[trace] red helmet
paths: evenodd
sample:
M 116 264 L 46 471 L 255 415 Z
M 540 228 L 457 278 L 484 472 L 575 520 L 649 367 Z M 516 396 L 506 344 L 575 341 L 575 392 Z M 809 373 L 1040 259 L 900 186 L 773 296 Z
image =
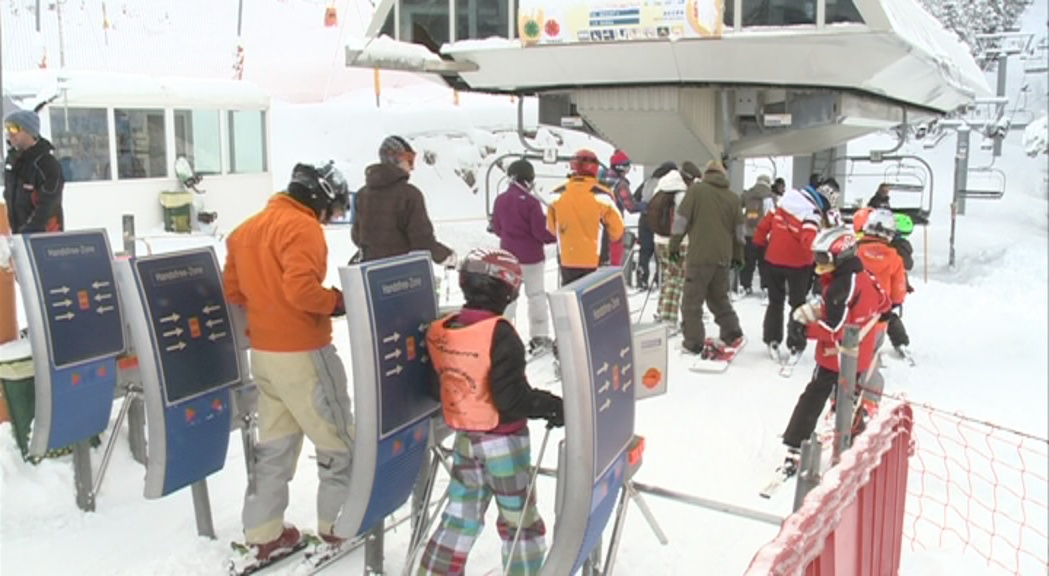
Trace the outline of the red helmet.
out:
M 864 207 L 859 209 L 854 213 L 852 223 L 853 221 L 853 231 L 858 234 L 863 232 L 867 221 L 871 212 L 871 208 Z
M 631 161 L 628 155 L 620 149 L 616 149 L 610 159 L 610 165 L 613 170 L 624 172 L 630 169 Z
M 572 175 L 579 176 L 587 176 L 596 177 L 599 170 L 599 164 L 598 159 L 595 153 L 588 149 L 579 149 L 573 156 L 570 161 L 570 168 Z

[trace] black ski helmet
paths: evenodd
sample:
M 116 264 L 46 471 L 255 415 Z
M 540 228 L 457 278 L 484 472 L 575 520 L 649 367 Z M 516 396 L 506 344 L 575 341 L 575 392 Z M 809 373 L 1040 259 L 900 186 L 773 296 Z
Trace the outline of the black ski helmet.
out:
M 518 260 L 513 254 L 501 249 L 474 248 L 465 256 L 459 268 L 459 284 L 465 298 L 467 306 L 487 310 L 501 315 L 506 307 L 517 298 L 522 280 L 522 269 Z
M 510 164 L 506 171 L 507 176 L 520 183 L 529 184 L 535 181 L 535 170 L 533 165 L 525 158 L 521 158 Z
M 342 174 L 334 165 L 334 161 L 329 160 L 325 163 L 316 165 L 300 163 L 293 168 L 292 177 L 288 187 L 288 194 L 299 202 L 312 209 L 318 218 L 327 219 L 336 211 L 345 212 L 348 207 L 349 194 L 347 182 Z

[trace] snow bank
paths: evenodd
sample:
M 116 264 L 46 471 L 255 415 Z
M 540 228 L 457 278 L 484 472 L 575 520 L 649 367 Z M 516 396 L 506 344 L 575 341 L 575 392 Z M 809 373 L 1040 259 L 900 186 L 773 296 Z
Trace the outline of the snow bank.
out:
M 1049 153 L 1049 116 L 1043 115 L 1027 126 L 1024 133 L 1024 146 L 1027 154 L 1032 157 Z

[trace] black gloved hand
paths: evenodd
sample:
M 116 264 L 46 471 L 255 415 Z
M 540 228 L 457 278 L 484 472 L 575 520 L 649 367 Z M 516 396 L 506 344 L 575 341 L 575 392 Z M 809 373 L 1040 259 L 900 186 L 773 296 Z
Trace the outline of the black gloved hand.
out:
M 541 418 L 546 420 L 548 428 L 560 427 L 564 426 L 564 418 L 563 403 L 562 399 L 548 392 L 537 390 L 533 392 L 533 409 L 530 416 L 534 418 Z
M 550 429 L 564 426 L 564 413 L 563 402 L 561 398 L 553 397 L 554 402 L 550 406 L 550 410 L 545 418 L 547 422 L 546 427 Z
M 337 299 L 334 307 L 331 313 L 331 317 L 340 317 L 346 315 L 345 303 L 342 291 L 336 288 L 331 289 L 336 293 Z

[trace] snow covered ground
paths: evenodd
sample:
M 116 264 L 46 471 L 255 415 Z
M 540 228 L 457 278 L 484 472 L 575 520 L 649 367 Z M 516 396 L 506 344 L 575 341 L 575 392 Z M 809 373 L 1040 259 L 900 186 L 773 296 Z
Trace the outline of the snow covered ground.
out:
M 956 230 L 957 266 L 947 267 L 953 137 L 932 150 L 910 145 L 904 150 L 923 156 L 932 164 L 938 181 L 931 226 L 912 235 L 917 261 L 905 315 L 918 365 L 913 369 L 894 359 L 886 359 L 887 393 L 999 426 L 970 439 L 974 452 L 949 447 L 951 454 L 972 459 L 973 473 L 954 467 L 957 483 L 997 472 L 1004 487 L 1021 491 L 1018 478 L 1000 467 L 1015 460 L 1017 431 L 1034 436 L 1043 456 L 1029 460 L 1023 480 L 1030 499 L 1022 503 L 1002 489 L 989 492 L 1004 514 L 1026 514 L 1029 527 L 1021 546 L 1033 552 L 1019 555 L 1002 536 L 988 545 L 981 531 L 1008 531 L 1002 517 L 991 517 L 967 496 L 947 493 L 969 516 L 948 516 L 938 528 L 929 501 L 923 501 L 930 524 L 914 522 L 904 541 L 904 575 L 1045 574 L 1046 526 L 1045 441 L 1049 427 L 1049 281 L 1049 209 L 1045 188 L 1046 157 L 1028 158 L 1019 133 L 1012 135 L 998 164 L 1009 177 L 1002 201 L 971 201 Z M 240 507 L 246 480 L 239 436 L 231 436 L 227 466 L 208 480 L 218 541 L 197 538 L 189 491 L 149 502 L 142 497 L 144 470 L 129 457 L 123 431 L 92 515 L 75 508 L 71 461 L 65 457 L 32 466 L 22 462 L 7 423 L 0 426 L 0 573 L 5 575 L 70 574 L 97 575 L 204 575 L 221 573 L 230 540 L 240 538 Z M 756 494 L 782 456 L 778 437 L 814 363 L 807 356 L 790 380 L 781 379 L 759 344 L 763 309 L 755 298 L 736 303 L 742 325 L 752 341 L 725 375 L 698 375 L 687 370 L 689 362 L 672 350 L 668 394 L 639 403 L 635 429 L 646 438 L 645 462 L 636 481 L 780 515 L 789 514 L 792 496 L 788 488 L 769 502 Z M 354 184 L 383 136 L 391 132 L 410 134 L 423 159 L 412 179 L 426 192 L 439 238 L 463 254 L 473 246 L 497 244 L 484 230 L 485 169 L 498 155 L 518 150 L 509 100 L 463 95 L 462 107 L 452 106 L 448 90 L 391 91 L 380 112 L 358 113 L 372 93 L 363 91 L 322 107 L 288 108 L 274 114 L 274 173 L 285 174 L 295 162 L 334 155 Z M 631 511 L 617 561 L 617 574 L 741 574 L 758 548 L 777 534 L 777 527 L 648 496 L 647 501 L 671 542 L 662 548 L 635 509 Z M 313 527 L 317 467 L 306 449 L 294 481 L 287 519 L 303 527 Z M 222 239 L 151 234 L 138 250 L 160 252 L 210 244 L 224 257 Z M 499 563 L 493 515 L 471 558 L 469 574 L 484 574 Z M 337 269 L 354 253 L 347 227 L 329 228 L 329 283 L 338 284 Z M 585 143 L 607 159 L 612 146 L 562 130 L 543 130 L 540 138 L 562 141 L 565 152 Z M 386 538 L 387 572 L 400 572 L 409 531 L 403 527 Z M 927 468 L 941 437 L 919 426 L 916 450 Z M 554 482 L 539 478 L 539 507 L 553 528 Z M 563 167 L 540 167 L 540 195 L 564 174 Z M 635 319 L 649 320 L 655 301 L 632 296 Z M 330 570 L 357 573 L 363 568 L 363 555 L 357 552 Z M 347 325 L 336 323 L 335 341 L 349 364 Z M 747 184 L 771 167 L 765 160 L 748 162 Z M 850 152 L 884 146 L 886 138 L 872 138 L 850 145 Z M 1033 6 L 1024 22 L 1045 23 L 1045 3 Z M 537 386 L 549 381 L 550 365 L 532 367 Z M 555 467 L 555 452 L 549 448 L 542 465 Z M 557 286 L 553 262 L 547 272 L 548 287 Z M 500 171 L 494 170 L 491 190 L 501 189 Z M 536 450 L 543 431 L 537 423 L 532 429 Z M 120 216 L 99 212 L 100 223 Z M 435 269 L 438 277 L 454 283 L 454 277 Z M 549 446 L 555 446 L 563 432 L 553 432 Z M 913 493 L 922 478 L 912 472 Z M 446 301 L 458 300 L 453 287 Z M 988 566 L 987 554 L 1001 564 Z M 518 309 L 523 326 L 526 305 Z

